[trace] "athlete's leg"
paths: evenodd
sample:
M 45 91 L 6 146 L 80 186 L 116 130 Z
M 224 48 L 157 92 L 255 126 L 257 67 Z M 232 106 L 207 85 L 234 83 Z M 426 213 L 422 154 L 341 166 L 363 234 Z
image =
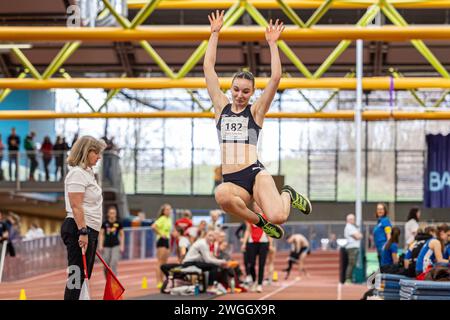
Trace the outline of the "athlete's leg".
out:
M 238 216 L 247 221 L 260 227 L 268 236 L 279 239 L 283 236 L 284 232 L 282 228 L 269 222 L 260 215 L 250 210 L 247 206 L 253 199 L 249 193 L 243 188 L 230 182 L 226 182 L 217 187 L 215 194 L 216 201 L 224 211 Z
M 258 216 L 246 206 L 251 202 L 252 198 L 250 194 L 243 188 L 234 184 L 229 182 L 226 182 L 221 184 L 216 188 L 215 193 L 215 198 L 220 207 L 226 212 L 237 216 L 253 224 L 257 224 L 259 220 Z
M 274 181 L 271 175 L 265 170 L 260 171 L 255 178 L 255 183 L 253 189 L 255 200 L 267 217 L 270 222 L 277 224 L 281 224 L 285 222 L 289 216 L 291 204 L 291 199 L 288 192 L 284 192 L 280 195 L 277 189 Z
M 301 276 L 302 272 L 306 277 L 308 275 L 306 270 L 304 266 L 304 263 L 307 255 L 307 251 L 303 251 L 305 252 L 302 252 L 299 258 L 299 276 Z

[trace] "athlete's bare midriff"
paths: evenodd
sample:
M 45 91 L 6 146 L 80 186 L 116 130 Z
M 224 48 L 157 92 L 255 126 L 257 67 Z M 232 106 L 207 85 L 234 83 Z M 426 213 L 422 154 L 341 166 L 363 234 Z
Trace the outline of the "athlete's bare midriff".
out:
M 237 172 L 248 167 L 253 164 L 258 160 L 257 153 L 257 147 L 254 145 L 242 143 L 223 143 L 219 146 L 221 147 L 221 152 L 222 174 L 228 174 L 232 173 Z

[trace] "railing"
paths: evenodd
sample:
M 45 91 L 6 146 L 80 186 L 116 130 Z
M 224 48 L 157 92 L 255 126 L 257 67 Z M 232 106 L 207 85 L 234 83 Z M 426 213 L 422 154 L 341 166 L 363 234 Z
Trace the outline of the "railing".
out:
M 14 281 L 39 275 L 49 272 L 59 270 L 64 270 L 67 266 L 67 258 L 66 249 L 59 235 L 53 235 L 38 239 L 20 241 L 14 243 L 16 253 L 15 257 L 6 256 L 4 265 L 3 276 L 3 281 Z M 313 222 L 288 222 L 283 227 L 287 233 L 301 233 L 309 239 L 312 250 L 330 249 L 327 241 L 331 234 L 335 234 L 338 243 L 342 241 L 345 223 L 341 221 L 335 221 Z M 130 228 L 125 228 L 125 249 L 122 255 L 122 260 L 141 259 L 146 259 L 155 257 L 156 250 L 154 233 L 150 227 L 132 227 Z M 227 236 L 232 252 L 240 252 L 240 248 L 241 244 L 235 234 L 239 224 L 237 223 L 229 223 L 224 225 Z M 283 251 L 290 250 L 290 246 L 286 241 L 280 240 L 276 240 L 275 244 L 278 250 Z M 368 222 L 364 224 L 364 231 L 365 237 L 367 240 L 372 232 L 375 222 Z M 402 229 L 404 224 L 395 224 Z M 366 249 L 370 249 L 368 246 L 368 241 L 365 241 L 366 245 Z M 399 246 L 403 247 L 403 238 Z
M 63 180 L 68 170 L 68 166 L 66 160 L 70 151 L 53 151 L 46 156 L 38 150 L 33 152 L 12 152 L 3 154 L 3 159 L 0 158 L 0 189 L 17 190 L 15 191 L 27 190 L 63 192 Z M 99 162 L 99 171 L 98 169 L 99 180 L 106 184 L 106 186 L 114 188 L 117 190 L 124 190 L 121 181 L 120 158 L 116 152 L 108 151 L 104 151 L 102 162 Z
M 177 148 L 162 148 L 126 149 L 122 151 L 121 164 L 126 194 L 165 194 L 204 195 L 212 194 L 214 185 L 214 169 L 220 162 L 220 149 L 194 148 L 188 150 Z M 259 157 L 271 174 L 285 175 L 285 182 L 304 192 L 312 201 L 355 201 L 355 150 L 325 149 L 291 149 L 281 148 L 275 149 L 263 146 Z M 423 197 L 423 181 L 426 153 L 423 149 L 409 150 L 363 149 L 363 173 L 362 190 L 363 201 L 421 201 Z M 277 161 L 266 161 L 265 157 L 271 157 L 278 152 Z
M 189 150 L 180 150 L 176 148 L 147 148 L 143 149 L 122 149 L 119 154 L 115 152 L 105 152 L 98 171 L 99 177 L 105 187 L 110 187 L 122 193 L 177 194 L 191 195 L 212 194 L 214 185 L 214 169 L 220 161 L 220 153 L 218 149 L 196 148 Z M 296 150 L 279 148 L 279 161 L 264 161 L 265 153 L 262 149 L 262 161 L 271 173 L 285 175 L 285 182 L 304 192 L 312 201 L 354 201 L 354 165 L 355 157 L 354 150 L 324 149 L 302 149 Z M 400 150 L 364 149 L 363 201 L 421 201 L 423 196 L 423 182 L 425 159 L 425 150 Z M 55 151 L 47 158 L 40 152 L 29 153 L 19 152 L 12 161 L 7 153 L 1 162 L 0 179 L 0 189 L 23 191 L 41 191 L 62 192 L 62 180 L 68 170 L 65 160 L 68 152 Z M 190 161 L 179 160 L 191 157 Z M 49 169 L 46 175 L 45 163 Z M 34 171 L 31 178 L 30 173 Z

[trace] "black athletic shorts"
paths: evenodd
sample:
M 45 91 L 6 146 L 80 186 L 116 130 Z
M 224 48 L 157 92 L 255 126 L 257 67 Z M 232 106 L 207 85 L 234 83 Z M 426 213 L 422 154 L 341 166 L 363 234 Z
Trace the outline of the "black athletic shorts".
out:
M 294 261 L 298 261 L 301 254 L 306 251 L 308 255 L 309 253 L 310 255 L 310 251 L 309 247 L 303 247 L 298 251 L 291 251 L 290 254 L 289 259 Z
M 251 195 L 253 195 L 253 188 L 255 181 L 256 175 L 261 171 L 265 169 L 262 163 L 257 160 L 256 162 L 248 167 L 236 172 L 228 174 L 223 174 L 223 182 L 230 182 L 235 184 L 243 188 Z
M 169 245 L 169 239 L 160 237 L 157 241 L 156 246 L 157 248 L 162 247 L 166 247 L 168 250 L 170 246 Z

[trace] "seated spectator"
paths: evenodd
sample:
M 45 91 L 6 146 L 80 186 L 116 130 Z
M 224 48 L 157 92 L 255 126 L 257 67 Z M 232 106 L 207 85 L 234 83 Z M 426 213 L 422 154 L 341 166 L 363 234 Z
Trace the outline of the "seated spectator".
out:
M 430 226 L 425 228 L 425 230 L 419 229 L 417 230 L 417 234 L 413 242 L 409 246 L 404 256 L 404 260 L 403 262 L 405 270 L 406 268 L 405 274 L 406 276 L 415 278 L 416 274 L 415 267 L 416 269 L 416 261 L 422 248 L 429 239 L 435 235 L 436 231 L 433 227 Z
M 45 237 L 45 235 L 43 231 L 36 223 L 32 223 L 30 228 L 26 234 L 25 235 L 24 239 L 27 240 L 31 240 L 40 238 Z
M 431 268 L 438 263 L 447 263 L 450 261 L 448 259 L 444 259 L 443 254 L 445 246 L 444 246 L 448 239 L 448 227 L 445 223 L 437 227 L 435 236 L 428 240 L 422 248 L 417 259 L 416 264 L 416 275 L 418 279 L 422 279 L 427 270 Z
M 226 234 L 224 231 L 216 230 L 214 233 L 215 240 L 214 244 L 210 247 L 211 252 L 213 253 L 215 257 L 219 257 L 220 247 L 223 242 L 226 242 Z
M 9 239 L 9 234 L 8 227 L 5 220 L 4 219 L 3 213 L 0 210 L 0 244 L 2 244 L 4 241 Z M 1 250 L 1 245 L 0 247 Z
M 2 140 L 2 136 L 0 133 L 0 181 L 4 180 L 4 174 L 2 166 L 3 157 L 4 155 L 5 145 L 4 145 Z
M 390 239 L 383 245 L 381 253 L 381 260 L 380 265 L 381 263 L 380 271 L 384 273 L 398 273 L 399 264 L 398 247 L 399 239 L 401 231 L 398 227 L 393 227 L 392 230 Z
M 187 230 L 186 236 L 188 236 L 190 243 L 194 243 L 197 240 L 206 236 L 206 232 L 207 224 L 205 220 L 201 220 L 198 226 L 194 226 L 194 225 Z
M 189 237 L 184 236 L 184 230 L 180 226 L 176 226 L 173 230 L 171 235 L 174 240 L 176 251 L 177 256 L 180 263 L 182 262 L 191 244 L 188 238 Z
M 227 282 L 226 279 L 220 277 L 224 275 L 221 268 L 227 268 L 227 261 L 222 259 L 218 259 L 213 256 L 210 251 L 210 245 L 215 242 L 214 232 L 208 231 L 205 238 L 201 238 L 194 242 L 188 251 L 183 261 L 183 267 L 187 267 L 192 265 L 196 266 L 204 271 L 209 271 L 208 281 L 208 285 L 211 287 L 214 283 L 214 281 Z

